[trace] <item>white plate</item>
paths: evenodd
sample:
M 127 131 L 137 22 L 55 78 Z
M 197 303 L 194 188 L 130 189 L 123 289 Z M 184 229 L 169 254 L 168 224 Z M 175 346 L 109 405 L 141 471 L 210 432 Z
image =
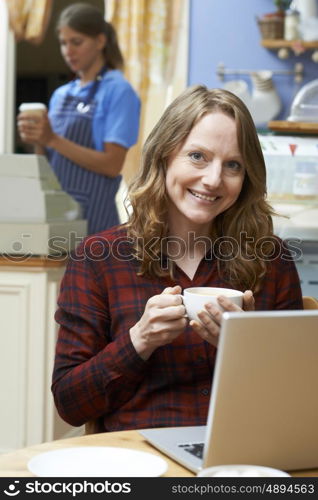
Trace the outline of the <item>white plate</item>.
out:
M 157 477 L 162 475 L 166 472 L 168 465 L 166 461 L 159 456 L 149 453 L 125 448 L 109 447 L 72 447 L 74 448 L 57 449 L 34 456 L 28 463 L 28 469 L 37 476 L 44 477 L 153 477 Z

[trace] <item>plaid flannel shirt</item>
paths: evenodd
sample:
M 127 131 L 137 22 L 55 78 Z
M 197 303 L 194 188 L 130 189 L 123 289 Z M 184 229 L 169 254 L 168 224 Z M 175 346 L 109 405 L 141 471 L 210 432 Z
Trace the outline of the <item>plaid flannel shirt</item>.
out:
M 142 360 L 133 347 L 129 333 L 130 328 L 139 321 L 149 298 L 162 292 L 164 288 L 178 284 L 183 288 L 194 286 L 211 286 L 230 287 L 218 275 L 216 261 L 207 257 L 202 259 L 192 280 L 176 265 L 175 279 L 142 277 L 137 275 L 138 264 L 131 254 L 131 246 L 123 226 L 119 226 L 99 234 L 86 238 L 70 258 L 61 286 L 56 319 L 60 326 L 57 343 L 52 388 L 56 406 L 61 417 L 72 425 L 79 426 L 89 420 L 102 417 L 105 430 L 112 431 L 150 427 L 204 425 L 206 421 L 215 359 L 216 349 L 201 338 L 188 326 L 183 333 L 170 344 L 157 348 L 147 361 Z M 279 256 L 268 263 L 268 269 L 260 293 L 255 294 L 256 310 L 291 309 L 302 309 L 302 295 L 297 272 L 293 260 Z

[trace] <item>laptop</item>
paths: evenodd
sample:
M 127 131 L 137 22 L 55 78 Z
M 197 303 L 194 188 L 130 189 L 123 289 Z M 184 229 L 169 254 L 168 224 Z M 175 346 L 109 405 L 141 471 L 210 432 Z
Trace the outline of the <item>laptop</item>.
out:
M 229 464 L 243 464 L 267 466 L 289 471 L 318 467 L 318 310 L 277 311 L 234 313 L 224 313 L 222 323 L 206 426 L 143 429 L 139 431 L 144 438 L 161 451 L 195 473 L 206 467 Z

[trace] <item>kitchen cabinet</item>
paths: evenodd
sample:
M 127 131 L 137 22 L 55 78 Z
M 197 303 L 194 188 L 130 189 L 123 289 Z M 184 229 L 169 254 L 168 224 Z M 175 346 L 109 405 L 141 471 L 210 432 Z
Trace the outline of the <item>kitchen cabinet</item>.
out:
M 60 281 L 64 271 L 64 262 L 33 258 L 29 259 L 25 262 L 13 261 L 0 257 L 0 316 L 1 320 L 0 341 L 1 362 L 0 367 L 0 404 L 1 410 L 0 443 L 0 452 L 8 452 L 14 449 L 81 433 L 83 429 L 73 428 L 61 420 L 56 411 L 50 389 L 57 330 L 57 324 L 53 321 Z

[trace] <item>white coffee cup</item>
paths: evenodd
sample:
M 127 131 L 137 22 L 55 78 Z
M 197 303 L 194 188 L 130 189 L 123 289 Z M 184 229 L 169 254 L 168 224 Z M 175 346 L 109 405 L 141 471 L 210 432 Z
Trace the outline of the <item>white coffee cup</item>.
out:
M 22 114 L 27 116 L 30 119 L 38 117 L 40 117 L 46 112 L 47 108 L 45 104 L 38 102 L 32 102 L 30 103 L 23 103 L 19 106 L 19 110 Z
M 251 465 L 220 465 L 203 469 L 196 475 L 199 477 L 291 477 L 288 473 L 278 469 L 267 467 Z
M 208 303 L 212 303 L 215 305 L 221 310 L 224 310 L 217 301 L 217 297 L 221 295 L 225 296 L 231 300 L 234 303 L 240 307 L 242 307 L 243 301 L 243 294 L 241 291 L 232 289 L 216 287 L 193 287 L 184 289 L 183 294 L 183 302 L 186 309 L 186 313 L 190 320 L 198 320 L 197 313 L 205 309 L 204 305 Z

